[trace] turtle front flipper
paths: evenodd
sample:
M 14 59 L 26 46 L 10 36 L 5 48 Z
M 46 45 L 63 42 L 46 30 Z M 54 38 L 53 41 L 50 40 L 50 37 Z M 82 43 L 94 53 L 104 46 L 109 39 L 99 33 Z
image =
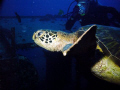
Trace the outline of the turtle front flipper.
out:
M 73 44 L 68 44 L 64 46 L 62 51 L 64 52 L 65 51 L 70 48 Z
M 70 47 L 63 51 L 63 55 L 65 56 L 70 53 L 71 55 L 76 56 L 84 56 L 85 54 L 90 54 L 94 53 L 94 52 L 96 48 L 96 36 L 95 35 L 97 27 L 98 26 L 94 25 L 92 26 L 80 36 L 79 37 Z M 90 55 L 86 55 L 88 56 Z
M 111 53 L 105 45 L 100 41 L 99 40 L 96 50 L 96 54 L 98 54 L 95 56 L 100 56 L 98 57 L 100 58 L 96 57 L 97 60 L 100 60 L 92 66 L 91 70 L 93 74 L 99 78 L 107 81 L 113 83 L 119 84 L 120 86 L 120 59 L 113 55 Z M 99 51 L 98 53 L 97 51 L 98 49 Z

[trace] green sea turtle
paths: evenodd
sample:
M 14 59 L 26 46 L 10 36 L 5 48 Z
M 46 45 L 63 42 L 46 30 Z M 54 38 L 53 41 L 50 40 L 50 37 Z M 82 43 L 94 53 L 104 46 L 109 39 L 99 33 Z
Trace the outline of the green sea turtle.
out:
M 117 30 L 113 32 L 112 28 L 110 28 L 98 25 L 98 29 L 96 25 L 92 25 L 94 26 L 88 26 L 82 27 L 87 30 L 79 30 L 75 32 L 71 33 L 66 33 L 61 31 L 45 30 L 38 30 L 38 31 L 34 33 L 32 38 L 37 45 L 46 49 L 46 50 L 53 51 L 62 52 L 64 56 L 70 55 L 74 55 L 73 56 L 80 59 L 81 56 L 89 58 L 96 61 L 98 61 L 91 65 L 91 72 L 96 76 L 102 79 L 113 83 L 120 84 L 120 47 L 119 40 L 116 35 L 120 36 L 117 34 L 119 33 L 115 33 Z M 110 34 L 115 34 L 115 35 L 113 36 Z M 109 30 L 110 29 L 112 30 Z

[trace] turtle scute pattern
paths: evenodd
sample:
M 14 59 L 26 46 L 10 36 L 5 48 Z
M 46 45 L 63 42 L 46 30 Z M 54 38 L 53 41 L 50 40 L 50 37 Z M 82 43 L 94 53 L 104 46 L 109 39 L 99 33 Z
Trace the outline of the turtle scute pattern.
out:
M 97 35 L 99 38 L 105 45 L 113 55 L 119 58 L 120 58 L 120 41 L 119 36 L 120 38 L 120 32 L 118 30 L 110 29 L 102 29 L 104 30 L 100 29 L 97 29 Z

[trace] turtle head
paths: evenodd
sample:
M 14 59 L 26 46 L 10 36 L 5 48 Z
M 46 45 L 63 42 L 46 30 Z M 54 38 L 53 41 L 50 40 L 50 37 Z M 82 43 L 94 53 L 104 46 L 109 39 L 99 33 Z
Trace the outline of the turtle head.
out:
M 43 46 L 44 42 L 44 38 L 43 38 L 45 35 L 45 30 L 39 30 L 35 32 L 34 33 L 32 37 L 32 38 L 37 45 L 42 46 Z
M 36 31 L 38 32 L 34 32 L 32 39 L 34 40 L 38 39 L 44 35 L 45 33 L 44 32 L 46 31 L 40 30 Z
M 45 50 L 56 51 L 56 48 L 55 47 L 59 42 L 57 44 L 56 40 L 57 36 L 57 32 L 56 31 L 46 30 L 37 30 L 36 33 L 35 31 L 32 37 L 32 38 L 36 44 L 43 48 L 47 49 Z

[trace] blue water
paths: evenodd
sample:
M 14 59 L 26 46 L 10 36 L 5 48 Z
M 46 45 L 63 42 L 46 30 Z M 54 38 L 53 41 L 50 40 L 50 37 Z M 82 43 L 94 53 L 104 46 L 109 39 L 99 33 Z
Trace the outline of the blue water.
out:
M 71 55 L 64 57 L 62 53 L 60 52 L 51 52 L 46 50 L 36 45 L 33 40 L 32 41 L 32 36 L 34 32 L 35 32 L 39 29 L 47 29 L 59 31 L 69 32 L 69 33 L 77 31 L 79 29 L 83 29 L 81 28 L 82 24 L 80 22 L 84 21 L 81 19 L 76 21 L 71 30 L 66 30 L 65 26 L 67 21 L 67 16 L 63 17 L 62 15 L 68 14 L 67 13 L 67 12 L 69 5 L 74 1 L 72 0 L 4 0 L 0 3 L 0 90 L 95 90 L 116 89 L 120 88 L 120 86 L 104 81 L 92 75 L 90 71 L 89 60 L 84 60 L 84 58 L 82 62 L 81 58 L 76 57 L 72 57 L 72 55 Z M 118 11 L 120 14 L 120 0 L 97 0 L 100 5 L 112 7 Z M 97 18 L 92 15 L 94 18 L 90 17 L 86 20 L 85 24 L 91 24 L 89 25 L 96 24 L 98 23 L 96 23 L 92 22 L 93 19 L 97 21 L 100 18 L 98 17 L 105 14 L 102 14 L 104 13 L 96 15 L 98 16 Z M 117 27 L 113 24 L 115 23 L 120 24 L 117 20 L 114 20 L 108 25 L 105 22 L 106 18 L 102 18 L 98 24 L 105 25 L 112 27 L 111 26 Z M 13 26 L 15 28 L 15 41 L 16 45 L 11 46 L 11 38 L 14 37 L 9 35 L 14 35 L 10 31 Z M 11 54 L 13 54 L 13 49 L 15 49 L 16 50 L 15 55 L 16 59 L 9 57 L 8 57 L 4 59 L 2 55 Z M 77 3 L 75 2 L 69 7 L 69 12 L 72 12 L 74 7 Z M 19 22 L 18 18 L 16 18 L 15 12 L 17 12 L 21 19 L 21 22 Z M 112 16 L 109 12 L 108 15 L 108 21 L 111 20 Z M 63 48 L 64 50 L 68 49 L 71 45 L 68 44 L 67 46 Z M 63 14 L 59 15 L 58 14 L 61 9 L 63 12 Z M 117 31 L 120 27 L 118 25 Z M 96 8 L 91 9 L 94 11 L 95 9 Z M 19 56 L 23 56 L 19 58 L 18 59 Z M 116 37 L 118 40 L 117 36 Z
M 49 14 L 54 14 L 52 15 L 58 14 L 58 13 L 60 9 L 64 11 L 65 15 L 67 12 L 67 10 L 70 4 L 73 0 L 68 0 L 70 1 L 64 0 L 22 0 L 24 1 L 20 0 L 11 0 L 13 1 L 7 0 L 3 0 L 2 6 L 0 8 L 0 16 L 15 16 L 14 13 L 14 12 L 18 12 L 20 14 L 18 15 L 25 16 L 38 16 Z M 98 0 L 98 2 L 102 5 L 115 7 L 119 12 L 120 10 L 119 6 L 120 4 L 120 0 Z M 70 10 L 71 12 L 73 8 L 76 3 L 75 3 L 71 6 Z

